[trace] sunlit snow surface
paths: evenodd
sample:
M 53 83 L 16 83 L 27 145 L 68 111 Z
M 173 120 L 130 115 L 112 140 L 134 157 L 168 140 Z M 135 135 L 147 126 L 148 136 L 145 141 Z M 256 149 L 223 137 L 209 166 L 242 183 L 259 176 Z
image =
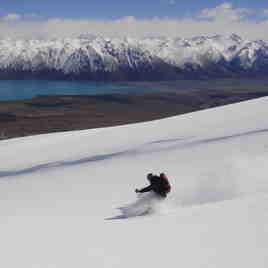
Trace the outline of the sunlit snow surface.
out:
M 268 177 L 268 124 L 267 117 L 268 97 L 255 100 L 151 122 L 101 129 L 51 134 L 1 141 L 0 146 L 0 239 L 0 267 L 10 268 L 101 267 L 195 267 L 218 268 L 235 267 L 252 268 L 267 267 L 268 263 Z M 146 186 L 146 173 L 163 171 L 168 175 L 172 186 L 172 190 L 167 200 L 160 202 L 151 197 L 151 193 L 137 197 L 133 189 Z
M 267 43 L 259 40 L 251 41 L 242 38 L 234 34 L 228 36 L 220 35 L 210 36 L 199 36 L 188 39 L 177 37 L 178 38 L 156 37 L 136 39 L 128 37 L 120 38 L 109 38 L 100 36 L 84 35 L 77 38 L 62 38 L 47 40 L 38 40 L 0 39 L 0 69 L 7 74 L 11 74 L 14 72 L 40 72 L 46 74 L 49 70 L 51 74 L 55 73 L 69 75 L 88 74 L 88 79 L 92 79 L 91 74 L 102 73 L 115 73 L 119 71 L 126 74 L 128 70 L 139 70 L 144 72 L 152 67 L 156 68 L 160 68 L 159 71 L 164 72 L 162 63 L 169 67 L 174 66 L 186 71 L 191 66 L 190 72 L 200 68 L 206 71 L 205 73 L 210 70 L 211 66 L 217 66 L 216 71 L 226 75 L 227 70 L 239 74 L 243 73 L 246 70 L 255 73 L 262 73 L 267 65 L 268 49 Z M 93 76 L 93 78 L 103 80 L 98 76 Z M 167 68 L 166 72 L 171 69 Z

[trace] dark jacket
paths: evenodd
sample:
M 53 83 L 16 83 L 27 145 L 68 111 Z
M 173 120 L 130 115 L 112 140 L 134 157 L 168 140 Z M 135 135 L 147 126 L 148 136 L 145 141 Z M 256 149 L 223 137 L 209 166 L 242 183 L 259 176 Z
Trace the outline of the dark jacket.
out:
M 138 191 L 141 193 L 152 191 L 153 191 L 160 196 L 165 198 L 167 195 L 166 190 L 166 186 L 165 181 L 163 181 L 160 177 L 156 176 L 152 176 L 152 178 L 150 180 L 150 185 Z

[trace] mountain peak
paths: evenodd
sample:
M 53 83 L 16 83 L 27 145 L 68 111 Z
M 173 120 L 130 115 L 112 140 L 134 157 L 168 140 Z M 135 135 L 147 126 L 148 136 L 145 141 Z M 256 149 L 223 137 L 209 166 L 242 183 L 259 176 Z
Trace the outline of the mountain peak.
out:
M 28 40 L 0 39 L 0 79 L 13 79 L 30 75 L 31 80 L 37 77 L 44 79 L 56 78 L 65 79 L 114 80 L 163 80 L 197 77 L 205 75 L 209 77 L 232 75 L 268 73 L 268 44 L 263 41 L 251 41 L 243 40 L 238 34 L 206 36 L 198 36 L 186 39 L 181 37 L 172 38 L 164 37 L 149 37 L 138 39 L 127 37 L 108 38 L 88 33 L 75 38 L 69 38 L 45 40 Z
M 233 32 L 230 36 L 230 40 L 231 39 L 235 41 L 240 42 L 243 40 L 242 37 L 241 37 L 238 35 L 234 33 Z

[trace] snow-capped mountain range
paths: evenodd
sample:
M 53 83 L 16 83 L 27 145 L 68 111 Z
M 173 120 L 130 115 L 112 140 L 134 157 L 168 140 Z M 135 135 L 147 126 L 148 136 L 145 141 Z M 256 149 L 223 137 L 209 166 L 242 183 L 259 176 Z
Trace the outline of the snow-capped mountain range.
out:
M 36 78 L 57 79 L 125 80 L 168 80 L 184 78 L 218 77 L 261 75 L 268 74 L 268 44 L 262 40 L 254 41 L 245 40 L 237 35 L 233 34 L 229 36 L 218 35 L 210 37 L 200 36 L 189 39 L 160 37 L 149 37 L 141 39 L 126 38 L 108 38 L 92 35 L 83 35 L 77 38 L 71 38 L 44 40 L 26 40 L 0 39 L 0 79 Z

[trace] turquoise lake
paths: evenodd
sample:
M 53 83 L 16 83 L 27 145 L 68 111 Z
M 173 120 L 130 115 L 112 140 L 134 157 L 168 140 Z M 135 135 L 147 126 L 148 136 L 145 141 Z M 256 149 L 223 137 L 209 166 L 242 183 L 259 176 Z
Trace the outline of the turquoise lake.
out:
M 126 92 L 131 92 L 146 91 L 142 88 L 134 87 L 122 86 L 111 83 L 103 83 L 88 81 L 61 81 L 39 80 L 0 80 L 0 100 L 8 100 L 27 99 L 31 98 L 35 96 L 44 95 L 83 95 L 104 94 Z M 148 89 L 145 90 L 148 91 Z

